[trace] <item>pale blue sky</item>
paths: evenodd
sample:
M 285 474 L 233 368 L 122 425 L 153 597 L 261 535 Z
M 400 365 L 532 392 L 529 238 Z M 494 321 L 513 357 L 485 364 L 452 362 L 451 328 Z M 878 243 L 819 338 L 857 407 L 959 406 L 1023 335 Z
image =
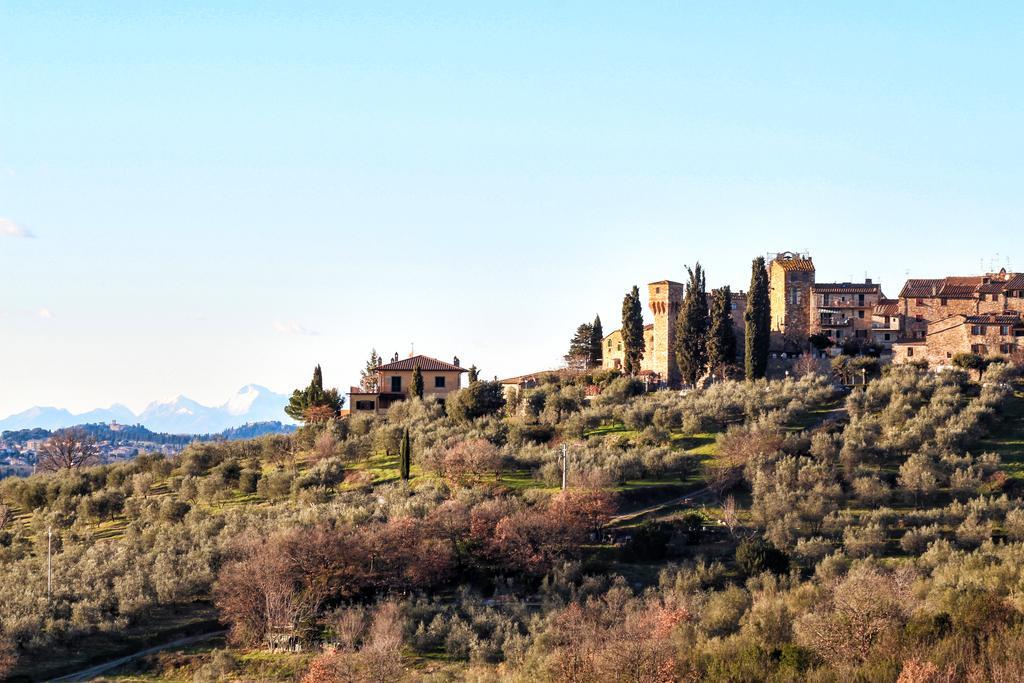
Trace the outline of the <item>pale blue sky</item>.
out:
M 416 351 L 478 364 L 486 376 L 527 372 L 556 364 L 575 325 L 600 313 L 608 330 L 616 328 L 626 288 L 660 278 L 683 279 L 683 265 L 703 261 L 710 284 L 747 288 L 750 258 L 769 251 L 809 249 L 822 279 L 876 278 L 894 296 L 905 277 L 974 272 L 997 256 L 1024 270 L 1020 225 L 1024 150 L 1024 6 L 1019 3 L 378 3 L 164 3 L 75 3 L 0 1 L 0 220 L 0 416 L 40 403 L 81 410 L 121 400 L 132 407 L 180 393 L 215 404 L 249 381 L 283 391 L 305 382 L 315 361 L 323 364 L 326 382 L 347 388 L 373 345 L 384 355 Z

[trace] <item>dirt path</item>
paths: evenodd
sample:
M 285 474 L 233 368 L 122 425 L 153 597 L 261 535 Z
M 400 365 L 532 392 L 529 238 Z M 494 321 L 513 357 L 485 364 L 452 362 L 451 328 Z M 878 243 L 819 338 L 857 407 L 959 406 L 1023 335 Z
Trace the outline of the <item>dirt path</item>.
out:
M 606 525 L 606 527 L 616 526 L 636 520 L 649 514 L 655 512 L 690 501 L 695 503 L 710 497 L 712 492 L 708 487 L 704 487 L 669 500 L 653 504 L 637 510 L 635 510 L 612 517 Z
M 55 682 L 72 681 L 89 681 L 105 673 L 122 666 L 134 660 L 165 650 L 191 645 L 225 635 L 227 631 L 214 632 L 181 638 L 164 644 L 148 648 L 135 653 L 94 666 L 75 673 L 50 680 Z

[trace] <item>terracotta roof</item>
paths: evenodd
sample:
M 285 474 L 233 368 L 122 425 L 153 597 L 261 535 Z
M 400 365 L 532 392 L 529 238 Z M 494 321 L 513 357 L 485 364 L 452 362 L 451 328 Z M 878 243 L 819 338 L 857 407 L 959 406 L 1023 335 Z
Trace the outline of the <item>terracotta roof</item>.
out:
M 1007 311 L 1001 314 L 988 314 L 964 316 L 966 323 L 973 324 L 988 324 L 1011 325 L 1016 325 L 1022 322 L 1019 313 Z
M 979 289 L 984 283 L 984 278 L 980 276 L 970 276 L 966 277 L 949 277 L 945 278 L 936 296 L 944 298 L 973 298 L 978 293 Z
M 1004 283 L 1003 287 L 1007 290 L 1024 290 L 1024 274 L 1017 274 Z
M 901 298 L 920 298 L 931 297 L 943 283 L 943 279 L 908 279 L 905 284 L 899 296 Z
M 867 294 L 876 293 L 880 291 L 880 285 L 872 283 L 817 283 L 812 285 L 812 290 L 816 293 L 832 293 L 843 294 L 847 293 L 858 294 L 862 293 Z
M 561 374 L 559 370 L 545 370 L 539 372 L 521 375 L 504 379 L 498 380 L 498 384 L 519 384 L 529 380 L 539 381 L 540 378 L 547 375 L 559 375 Z
M 874 314 L 886 316 L 895 316 L 899 315 L 899 304 L 898 300 L 890 299 L 880 299 L 874 309 Z
M 448 371 L 467 372 L 467 369 L 442 361 L 422 355 L 418 355 L 379 366 L 377 371 L 389 371 L 412 370 L 418 365 L 422 371 Z
M 660 284 L 665 284 L 673 286 L 686 287 L 683 283 L 678 282 L 669 280 L 662 280 L 660 281 L 656 281 L 649 283 L 649 285 Z
M 780 265 L 784 270 L 803 271 L 814 271 L 815 269 L 812 259 L 808 258 L 793 257 L 789 258 L 781 257 L 776 257 L 772 262 Z

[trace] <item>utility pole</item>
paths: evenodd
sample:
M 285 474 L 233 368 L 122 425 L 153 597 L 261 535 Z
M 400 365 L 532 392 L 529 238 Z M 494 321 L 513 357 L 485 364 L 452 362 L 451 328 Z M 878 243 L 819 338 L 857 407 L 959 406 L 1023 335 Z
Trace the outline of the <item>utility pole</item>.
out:
M 564 490 L 567 488 L 567 480 L 568 460 L 567 445 L 562 444 L 560 457 L 562 468 L 562 478 L 561 489 Z
M 47 574 L 47 594 L 48 602 L 50 601 L 52 586 L 52 527 L 48 526 L 47 532 L 48 538 Z

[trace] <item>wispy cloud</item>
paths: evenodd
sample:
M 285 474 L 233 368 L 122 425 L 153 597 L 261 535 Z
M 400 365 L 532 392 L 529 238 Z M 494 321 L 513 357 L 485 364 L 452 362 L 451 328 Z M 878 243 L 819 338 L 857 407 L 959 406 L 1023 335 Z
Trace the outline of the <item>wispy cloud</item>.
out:
M 272 326 L 275 331 L 282 334 L 315 336 L 319 333 L 309 329 L 296 322 L 292 321 L 283 322 L 281 321 L 275 321 Z
M 0 218 L 0 236 L 4 237 L 27 238 L 35 237 L 30 231 L 23 227 L 8 219 Z
M 39 318 L 46 319 L 53 319 L 54 317 L 53 313 L 49 309 L 44 307 L 39 309 L 36 314 Z

